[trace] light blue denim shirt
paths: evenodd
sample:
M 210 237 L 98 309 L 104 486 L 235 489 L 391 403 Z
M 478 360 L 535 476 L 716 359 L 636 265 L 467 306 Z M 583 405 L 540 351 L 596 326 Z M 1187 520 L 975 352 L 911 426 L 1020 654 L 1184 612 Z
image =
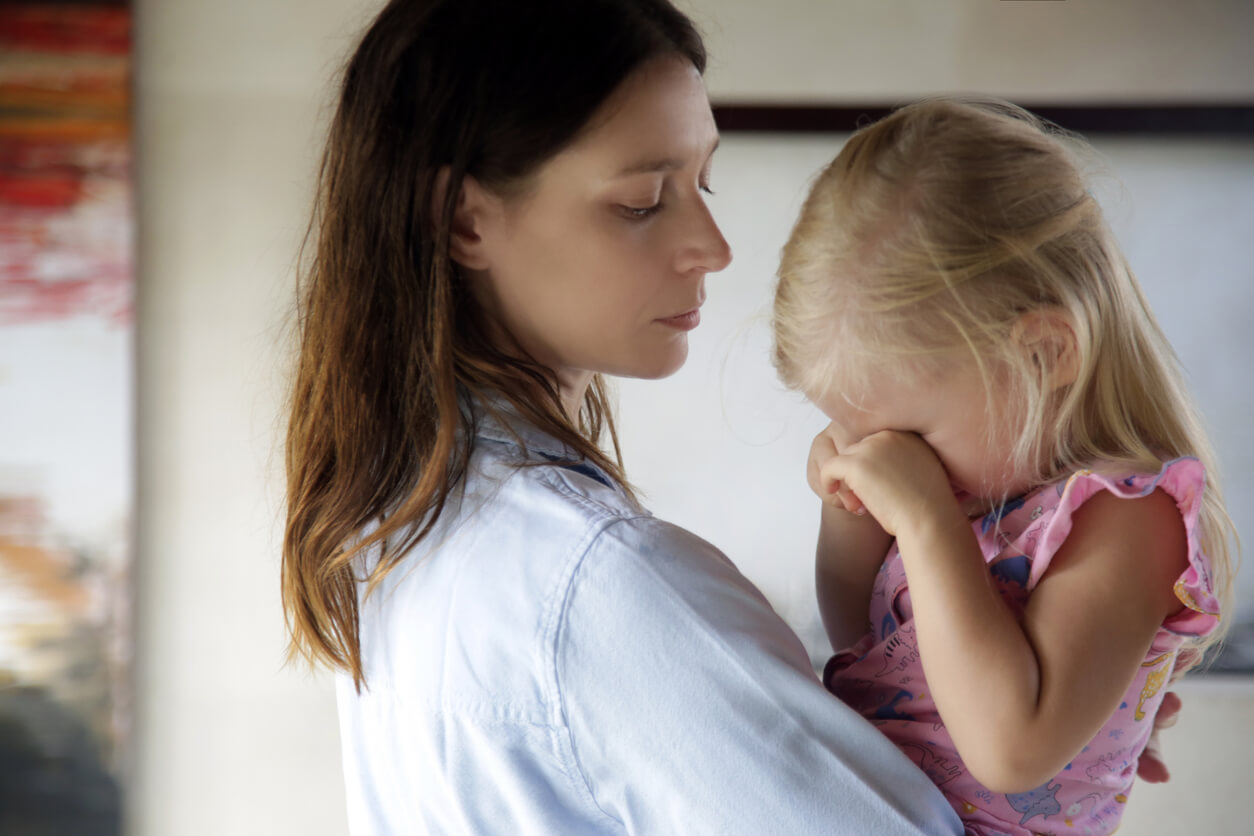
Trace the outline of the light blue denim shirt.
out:
M 350 824 L 352 834 L 846 834 L 862 836 L 962 833 L 959 820 L 931 781 L 880 733 L 821 687 L 800 641 L 752 584 L 715 547 L 637 507 L 607 475 L 587 464 L 517 467 L 526 457 L 547 462 L 568 456 L 556 441 L 521 425 L 516 433 L 485 421 L 477 439 L 462 498 L 446 510 L 436 527 L 360 606 L 360 635 L 367 686 L 358 696 L 350 678 L 341 674 L 337 688 Z

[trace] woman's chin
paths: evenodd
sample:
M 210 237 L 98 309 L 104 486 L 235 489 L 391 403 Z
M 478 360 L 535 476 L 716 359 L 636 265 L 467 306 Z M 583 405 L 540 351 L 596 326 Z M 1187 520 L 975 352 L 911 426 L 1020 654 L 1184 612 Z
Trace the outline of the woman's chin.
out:
M 671 376 L 680 370 L 686 362 L 688 354 L 687 343 L 685 339 L 682 343 L 672 346 L 670 351 L 658 354 L 647 358 L 643 357 L 636 358 L 634 362 L 624 368 L 609 373 L 616 376 L 650 380 L 664 379 Z

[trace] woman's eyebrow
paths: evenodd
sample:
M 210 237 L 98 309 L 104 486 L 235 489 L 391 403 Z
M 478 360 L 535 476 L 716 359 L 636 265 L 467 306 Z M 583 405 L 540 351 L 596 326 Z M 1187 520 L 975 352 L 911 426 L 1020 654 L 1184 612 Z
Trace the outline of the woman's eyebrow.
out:
M 668 158 L 646 158 L 625 167 L 616 174 L 613 179 L 619 179 L 625 177 L 649 173 L 667 173 L 681 169 L 687 164 L 684 159 L 666 157 Z M 720 144 L 720 139 L 716 137 L 712 143 L 708 152 L 705 156 L 706 163 Z
M 652 173 L 664 173 L 681 169 L 684 165 L 683 161 L 672 158 L 661 158 L 657 159 L 647 159 L 627 166 L 615 175 L 615 179 L 641 174 Z

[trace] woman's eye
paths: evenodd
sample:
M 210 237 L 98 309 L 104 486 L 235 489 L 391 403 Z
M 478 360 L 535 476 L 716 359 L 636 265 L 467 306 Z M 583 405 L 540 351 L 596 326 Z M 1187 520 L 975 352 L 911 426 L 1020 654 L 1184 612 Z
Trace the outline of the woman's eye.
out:
M 642 220 L 652 216 L 658 212 L 662 207 L 661 201 L 650 206 L 642 207 L 635 207 L 627 205 L 622 205 L 619 207 L 623 214 L 631 219 Z

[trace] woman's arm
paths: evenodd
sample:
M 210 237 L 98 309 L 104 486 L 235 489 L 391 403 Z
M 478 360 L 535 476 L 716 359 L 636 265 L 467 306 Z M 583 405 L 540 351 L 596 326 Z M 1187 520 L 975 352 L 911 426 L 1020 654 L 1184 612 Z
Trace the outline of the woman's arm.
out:
M 628 833 L 753 833 L 824 834 L 959 834 L 963 829 L 953 810 L 924 774 L 875 728 L 826 691 L 815 676 L 801 642 L 759 593 L 718 550 L 693 535 L 655 518 L 616 521 L 597 537 L 575 569 L 554 630 L 553 675 L 558 704 L 554 715 L 566 723 L 572 778 L 586 788 L 590 801 Z
M 944 471 L 921 439 L 909 433 L 880 433 L 830 471 L 847 482 L 886 529 L 895 532 L 909 582 L 921 658 L 930 692 L 961 756 L 975 778 L 996 792 L 1018 792 L 1033 788 L 1061 771 L 1115 711 L 1162 622 L 1181 607 L 1171 588 L 1188 564 L 1183 522 L 1173 500 L 1160 490 L 1140 499 L 1122 499 L 1104 491 L 1092 497 L 1074 513 L 1072 530 L 1034 592 L 1021 622 L 997 593 L 970 525 L 949 493 Z

